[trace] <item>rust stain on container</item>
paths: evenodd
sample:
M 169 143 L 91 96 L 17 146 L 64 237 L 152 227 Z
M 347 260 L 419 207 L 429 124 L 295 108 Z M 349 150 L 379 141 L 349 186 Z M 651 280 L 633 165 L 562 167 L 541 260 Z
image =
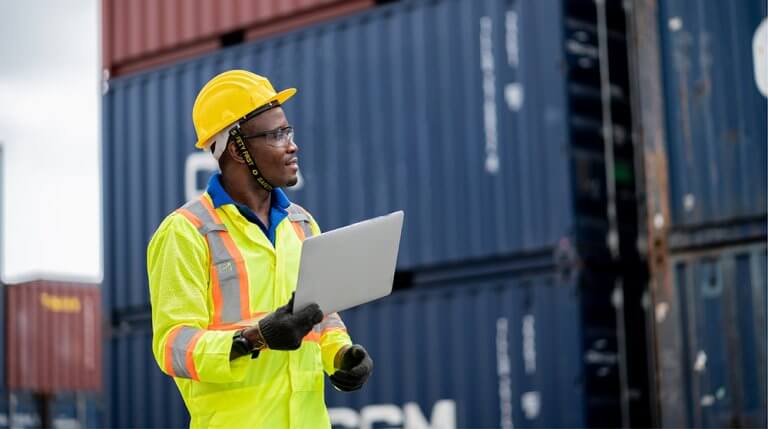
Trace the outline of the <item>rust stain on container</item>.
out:
M 6 322 L 7 352 L 6 362 L 9 388 L 42 392 L 51 392 L 85 390 L 99 390 L 101 386 L 101 308 L 100 290 L 96 285 L 43 281 L 6 286 Z
M 163 1 L 143 0 L 128 1 L 102 0 L 102 50 L 103 66 L 112 77 L 132 73 L 185 59 L 241 41 L 287 31 L 303 26 L 373 7 L 375 0 L 222 0 L 196 0 L 192 1 L 168 0 Z

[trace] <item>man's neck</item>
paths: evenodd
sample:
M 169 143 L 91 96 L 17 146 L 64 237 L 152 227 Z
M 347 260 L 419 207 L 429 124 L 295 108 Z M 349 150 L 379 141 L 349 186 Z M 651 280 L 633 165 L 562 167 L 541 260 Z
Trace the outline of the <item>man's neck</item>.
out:
M 252 177 L 246 177 L 233 180 L 223 175 L 221 181 L 223 189 L 230 195 L 233 200 L 250 208 L 262 221 L 266 225 L 268 224 L 272 193 L 260 187 Z

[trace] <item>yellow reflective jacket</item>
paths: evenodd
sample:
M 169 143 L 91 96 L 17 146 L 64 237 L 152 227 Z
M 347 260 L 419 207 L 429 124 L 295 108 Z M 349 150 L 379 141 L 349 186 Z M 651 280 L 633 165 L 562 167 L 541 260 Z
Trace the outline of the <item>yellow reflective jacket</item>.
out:
M 233 335 L 242 327 L 251 325 L 289 300 L 297 281 L 301 246 L 304 235 L 319 234 L 319 227 L 309 214 L 293 203 L 288 209 L 289 215 L 276 227 L 274 247 L 257 225 L 249 223 L 232 203 L 215 208 L 207 192 L 198 200 L 191 201 L 164 219 L 148 245 L 147 257 L 153 328 L 153 353 L 160 368 L 167 374 L 173 376 L 191 416 L 191 428 L 237 427 L 260 428 L 318 428 L 331 426 L 324 400 L 324 369 L 329 375 L 334 372 L 333 360 L 338 350 L 351 342 L 341 319 L 335 314 L 328 316 L 305 337 L 300 349 L 291 352 L 263 350 L 256 359 L 246 356 L 229 361 Z

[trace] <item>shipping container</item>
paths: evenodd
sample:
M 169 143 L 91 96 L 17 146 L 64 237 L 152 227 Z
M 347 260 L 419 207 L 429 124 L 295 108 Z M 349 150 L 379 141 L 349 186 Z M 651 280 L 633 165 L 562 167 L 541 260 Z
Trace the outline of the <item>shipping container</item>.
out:
M 104 427 L 100 407 L 100 400 L 95 394 L 75 393 L 58 393 L 49 399 L 50 427 L 62 429 L 75 429 L 98 428 Z M 8 428 L 19 429 L 29 429 L 43 427 L 39 401 L 33 394 L 26 392 L 14 392 L 0 391 L 0 429 Z
M 764 241 L 766 224 L 767 196 L 766 154 L 768 102 L 758 89 L 755 64 L 760 59 L 753 57 L 753 40 L 759 24 L 765 20 L 768 5 L 762 0 L 724 1 L 700 0 L 670 0 L 659 3 L 663 74 L 666 110 L 666 132 L 672 226 L 676 239 L 669 244 L 673 247 L 699 245 L 703 242 L 736 241 L 757 237 Z
M 0 387 L 6 387 L 6 333 L 5 324 L 7 323 L 5 314 L 6 314 L 5 298 L 7 289 L 6 285 L 0 283 L 0 321 L 2 321 L 3 325 L 0 329 Z
M 693 252 L 674 256 L 671 262 L 674 287 L 674 301 L 657 303 L 656 317 L 661 347 L 659 352 L 661 379 L 668 381 L 660 387 L 663 422 L 665 427 L 742 427 L 765 428 L 768 409 L 766 393 L 766 351 L 768 347 L 766 328 L 766 305 L 768 282 L 766 274 L 766 243 Z
M 375 4 L 374 0 L 201 0 L 194 1 L 178 0 L 154 1 L 150 0 L 102 0 L 102 51 L 103 65 L 109 76 L 116 76 L 140 71 L 210 52 L 226 46 L 297 28 L 371 7 Z
M 733 2 L 672 0 L 631 2 L 632 78 L 634 86 L 633 112 L 639 134 L 636 146 L 643 163 L 642 177 L 644 200 L 639 207 L 646 225 L 637 243 L 647 250 L 650 283 L 648 304 L 654 308 L 654 318 L 648 324 L 649 349 L 654 359 L 654 423 L 661 427 L 765 427 L 765 354 L 754 350 L 765 349 L 765 258 L 766 232 L 765 183 L 766 103 L 755 84 L 758 62 L 752 55 L 756 24 L 765 20 L 765 5 L 754 1 Z M 759 307 L 737 310 L 742 305 Z
M 180 428 L 189 426 L 189 418 L 182 399 L 172 378 L 162 373 L 155 361 L 151 347 L 152 342 L 150 314 L 137 315 L 113 327 L 110 338 L 106 339 L 104 359 L 105 375 L 105 427 L 159 428 Z
M 111 81 L 104 100 L 103 172 L 105 239 L 105 299 L 112 317 L 149 309 L 144 248 L 164 216 L 199 193 L 216 167 L 210 154 L 194 151 L 195 135 L 189 115 L 198 90 L 215 74 L 231 68 L 245 68 L 270 77 L 277 88 L 296 86 L 300 92 L 284 106 L 300 145 L 301 181 L 288 195 L 309 209 L 325 230 L 396 210 L 406 211 L 398 270 L 409 271 L 475 260 L 553 251 L 562 240 L 572 243 L 578 260 L 636 259 L 637 221 L 624 29 L 621 1 L 605 4 L 608 25 L 605 40 L 599 39 L 595 2 L 579 0 L 505 1 L 432 0 L 399 2 L 280 37 L 227 49 L 193 61 Z M 606 115 L 612 113 L 610 139 L 602 138 Z M 613 73 L 600 77 L 600 64 L 609 62 Z
M 65 391 L 98 391 L 101 387 L 101 346 L 102 342 L 101 331 L 102 320 L 101 309 L 101 297 L 97 285 L 47 281 L 36 281 L 6 286 L 5 307 L 6 355 L 7 387 L 11 390 L 24 390 L 49 393 Z
M 397 292 L 386 298 L 341 314 L 355 342 L 363 344 L 375 360 L 375 371 L 364 388 L 356 393 L 339 393 L 327 383 L 326 398 L 334 424 L 339 427 L 380 427 L 381 423 L 396 427 L 425 427 L 423 421 L 440 428 L 621 427 L 625 409 L 627 421 L 638 427 L 649 427 L 647 387 L 623 381 L 628 371 L 627 354 L 621 350 L 626 339 L 617 333 L 617 294 L 614 273 L 575 272 L 565 276 L 543 261 L 525 268 L 499 264 L 474 267 L 471 279 L 444 281 L 435 276 L 425 276 L 418 287 Z M 175 427 L 187 424 L 188 416 L 174 384 L 157 366 L 151 352 L 151 327 L 148 313 L 116 326 L 109 347 L 109 427 Z M 631 305 L 641 307 L 639 299 Z

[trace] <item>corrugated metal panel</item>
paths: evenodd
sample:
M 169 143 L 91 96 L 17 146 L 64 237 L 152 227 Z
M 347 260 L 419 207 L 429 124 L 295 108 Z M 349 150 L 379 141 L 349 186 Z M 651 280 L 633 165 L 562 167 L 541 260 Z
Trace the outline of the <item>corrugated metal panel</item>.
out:
M 52 392 L 78 390 L 98 390 L 101 386 L 101 298 L 98 287 L 94 285 L 40 281 L 6 287 L 7 337 L 7 360 L 8 388 L 43 392 Z
M 97 428 L 104 427 L 99 406 L 99 401 L 93 394 L 86 394 L 60 393 L 49 399 L 50 403 L 49 408 L 51 423 L 53 428 Z M 38 401 L 34 395 L 27 392 L 18 392 L 10 393 L 0 390 L 0 429 L 11 428 L 17 429 L 38 428 L 42 427 Z
M 105 271 L 109 305 L 120 310 L 148 305 L 144 258 L 145 244 L 161 220 L 205 183 L 211 165 L 208 154 L 193 152 L 194 133 L 189 114 L 196 92 L 212 75 L 230 68 L 247 68 L 271 77 L 276 87 L 298 86 L 300 93 L 285 106 L 289 118 L 296 127 L 304 186 L 289 195 L 311 210 L 325 230 L 398 209 L 405 209 L 406 216 L 399 268 L 404 269 L 538 250 L 551 246 L 570 232 L 573 224 L 572 192 L 586 192 L 599 199 L 604 172 L 597 168 L 596 179 L 586 169 L 576 179 L 592 185 L 582 189 L 571 184 L 570 165 L 572 154 L 567 144 L 560 1 L 515 2 L 447 0 L 399 3 L 283 37 L 231 49 L 192 62 L 113 82 L 104 102 L 104 184 L 106 247 Z M 606 228 L 593 219 L 590 232 Z M 606 237 L 598 234 L 595 241 L 602 244 Z
M 356 342 L 363 343 L 375 359 L 376 371 L 366 387 L 357 394 L 342 394 L 327 385 L 326 400 L 336 421 L 355 416 L 360 427 L 378 414 L 379 422 L 413 428 L 422 417 L 438 428 L 442 422 L 455 421 L 455 427 L 576 427 L 620 425 L 616 340 L 610 324 L 588 323 L 581 295 L 575 286 L 559 284 L 553 276 L 544 274 L 524 277 L 491 279 L 461 287 L 424 288 L 401 293 L 371 305 L 346 312 L 343 316 Z M 600 310 L 610 309 L 609 293 L 604 293 Z M 590 297 L 594 320 L 601 300 Z
M 761 0 L 727 1 L 705 0 L 668 0 L 660 3 L 663 62 L 666 98 L 670 193 L 673 226 L 686 226 L 717 223 L 731 223 L 743 218 L 759 217 L 758 223 L 765 224 L 767 188 L 766 119 L 768 112 L 766 98 L 758 92 L 753 70 L 752 41 L 757 27 L 766 15 L 766 3 Z
M 105 390 L 108 396 L 105 397 L 105 421 L 107 427 L 176 428 L 189 426 L 189 419 L 182 399 L 173 380 L 161 372 L 156 363 L 151 348 L 151 332 L 148 313 L 142 328 L 130 330 L 117 328 L 106 344 L 105 363 Z
M 768 282 L 766 275 L 766 244 L 723 248 L 715 251 L 699 252 L 675 257 L 672 263 L 677 302 L 665 303 L 669 309 L 658 325 L 660 335 L 674 336 L 675 341 L 669 341 L 665 344 L 676 344 L 675 349 L 661 350 L 663 375 L 679 381 L 680 392 L 670 396 L 662 394 L 662 414 L 666 425 L 681 427 L 766 427 L 766 351 L 768 344 L 766 337 L 766 302 Z
M 214 50 L 229 43 L 229 38 L 251 39 L 290 30 L 302 26 L 372 7 L 375 0 L 257 0 L 253 1 L 235 0 L 201 0 L 191 1 L 169 0 L 162 1 L 142 0 L 123 1 L 102 0 L 102 51 L 104 68 L 110 71 L 112 76 L 134 72 Z
M 348 422 L 350 427 L 365 427 L 376 416 L 389 426 L 417 427 L 422 418 L 436 427 L 617 427 L 621 425 L 618 348 L 614 307 L 610 299 L 615 277 L 607 274 L 574 275 L 573 280 L 562 279 L 551 270 L 517 272 L 463 281 L 457 286 L 433 286 L 401 291 L 369 305 L 345 312 L 343 317 L 354 340 L 365 345 L 375 360 L 375 372 L 364 389 L 353 394 L 342 394 L 328 387 L 325 398 L 337 423 Z M 109 345 L 109 427 L 177 427 L 187 424 L 188 416 L 173 382 L 159 370 L 152 355 L 149 314 L 118 327 Z M 641 390 L 633 386 L 633 401 L 643 401 Z

